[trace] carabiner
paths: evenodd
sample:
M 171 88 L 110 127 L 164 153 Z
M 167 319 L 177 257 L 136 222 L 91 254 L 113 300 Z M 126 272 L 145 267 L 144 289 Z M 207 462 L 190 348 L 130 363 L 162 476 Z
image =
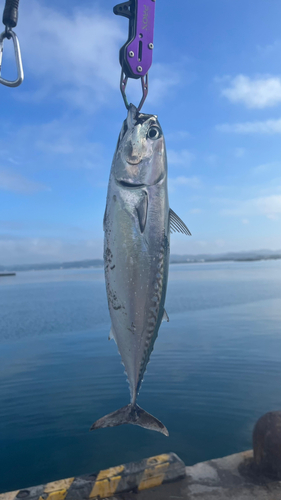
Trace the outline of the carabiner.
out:
M 126 89 L 127 83 L 129 78 L 122 69 L 121 72 L 120 87 L 121 93 L 126 107 L 128 110 L 130 106 L 126 95 Z M 148 72 L 146 75 L 142 76 L 141 75 L 142 94 L 142 98 L 136 110 L 140 111 L 143 105 L 148 94 Z
M 12 29 L 8 28 L 0 35 L 0 83 L 6 86 L 11 87 L 16 87 L 20 85 L 24 79 L 24 75 L 22 63 L 20 47 L 18 39 L 15 33 Z M 9 39 L 12 38 L 13 43 L 17 69 L 17 79 L 12 81 L 7 80 L 1 77 L 3 50 L 4 40 L 5 38 Z

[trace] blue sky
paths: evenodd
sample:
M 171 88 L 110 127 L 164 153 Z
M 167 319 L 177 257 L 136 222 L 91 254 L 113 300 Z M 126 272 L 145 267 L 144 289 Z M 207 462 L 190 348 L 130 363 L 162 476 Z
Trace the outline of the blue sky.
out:
M 266 248 L 281 249 L 281 3 L 262 0 L 180 0 L 176 3 L 166 0 L 157 0 L 156 13 L 154 62 L 150 72 L 150 93 L 142 111 L 157 114 L 165 134 L 168 156 L 170 205 L 186 223 L 192 232 L 191 238 L 173 234 L 171 248 L 172 253 L 215 253 Z M 19 23 L 16 31 L 21 42 L 25 79 L 20 88 L 12 89 L 0 86 L 1 115 L 0 156 L 0 264 L 47 262 L 101 257 L 103 240 L 102 222 L 110 167 L 119 132 L 126 113 L 119 89 L 120 68 L 118 58 L 119 49 L 127 39 L 128 21 L 111 13 L 115 1 L 73 0 L 30 0 L 20 2 Z M 2 76 L 14 77 L 14 69 L 11 43 L 5 41 Z M 135 103 L 139 101 L 139 82 L 128 82 L 128 98 Z

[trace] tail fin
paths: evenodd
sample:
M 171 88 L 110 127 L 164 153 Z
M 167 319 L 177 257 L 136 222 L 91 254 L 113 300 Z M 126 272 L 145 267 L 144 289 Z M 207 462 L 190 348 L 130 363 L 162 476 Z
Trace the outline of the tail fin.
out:
M 167 437 L 169 434 L 167 428 L 157 419 L 153 416 L 145 411 L 137 405 L 130 404 L 97 420 L 92 426 L 90 430 L 101 428 L 119 426 L 119 425 L 128 424 L 138 425 L 147 429 L 152 430 L 163 433 Z

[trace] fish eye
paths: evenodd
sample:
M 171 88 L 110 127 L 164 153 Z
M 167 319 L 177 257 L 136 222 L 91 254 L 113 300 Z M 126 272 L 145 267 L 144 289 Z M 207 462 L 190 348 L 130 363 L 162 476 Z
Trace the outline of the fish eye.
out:
M 160 137 L 161 133 L 159 128 L 157 126 L 153 126 L 149 128 L 147 135 L 148 138 L 152 140 L 156 140 Z

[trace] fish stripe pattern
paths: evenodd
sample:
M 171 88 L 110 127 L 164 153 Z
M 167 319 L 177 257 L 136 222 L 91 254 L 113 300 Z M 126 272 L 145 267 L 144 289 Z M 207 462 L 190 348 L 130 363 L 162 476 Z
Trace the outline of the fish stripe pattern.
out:
M 143 358 L 141 362 L 140 373 L 140 378 L 137 391 L 141 388 L 140 387 L 146 368 L 148 360 L 150 356 L 154 346 L 154 342 L 151 342 L 154 333 L 158 334 L 158 330 L 156 329 L 156 325 L 158 316 L 162 292 L 164 277 L 164 262 L 165 248 L 162 243 L 160 251 L 158 255 L 158 262 L 157 266 L 158 272 L 156 276 L 154 287 L 155 292 L 152 300 L 152 304 L 149 309 L 148 328 L 147 327 L 146 342 L 145 344 L 146 348 Z

